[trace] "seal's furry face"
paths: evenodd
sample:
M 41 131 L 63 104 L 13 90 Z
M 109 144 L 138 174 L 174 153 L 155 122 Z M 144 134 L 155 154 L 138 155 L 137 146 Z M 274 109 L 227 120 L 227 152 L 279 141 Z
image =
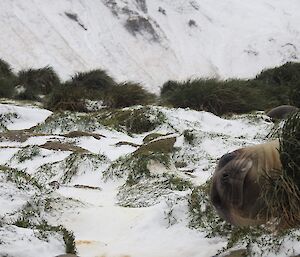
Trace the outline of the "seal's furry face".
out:
M 264 207 L 263 201 L 259 198 L 261 190 L 258 181 L 259 175 L 263 169 L 268 169 L 280 166 L 279 154 L 276 148 L 279 142 L 275 141 L 268 144 L 257 145 L 253 147 L 243 148 L 224 155 L 220 159 L 212 179 L 211 196 L 211 200 L 219 215 L 227 221 L 235 225 L 244 226 L 258 224 L 263 222 L 262 217 L 258 217 L 258 214 L 261 214 Z

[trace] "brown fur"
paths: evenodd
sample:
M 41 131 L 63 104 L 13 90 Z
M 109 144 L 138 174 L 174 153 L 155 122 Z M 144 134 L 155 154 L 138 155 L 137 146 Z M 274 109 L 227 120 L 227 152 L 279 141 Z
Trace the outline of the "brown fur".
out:
M 211 196 L 211 200 L 219 215 L 232 224 L 242 226 L 259 224 L 265 221 L 263 216 L 259 216 L 259 215 L 265 206 L 262 200 L 259 198 L 261 190 L 258 180 L 259 176 L 265 171 L 281 170 L 281 164 L 278 150 L 280 141 L 276 140 L 271 142 L 243 148 L 222 156 L 218 164 L 212 179 Z

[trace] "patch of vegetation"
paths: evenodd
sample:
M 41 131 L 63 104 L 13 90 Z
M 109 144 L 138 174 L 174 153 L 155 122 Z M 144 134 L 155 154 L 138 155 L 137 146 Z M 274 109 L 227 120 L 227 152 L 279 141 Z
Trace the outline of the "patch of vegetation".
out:
M 192 188 L 193 187 L 191 182 L 187 180 L 177 176 L 175 174 L 171 174 L 165 173 L 164 175 L 167 179 L 166 183 L 171 190 L 184 191 Z
M 291 177 L 297 186 L 300 188 L 300 173 L 299 175 L 300 167 L 300 110 L 290 116 L 286 121 L 282 129 L 280 140 L 280 157 L 283 168 L 287 176 Z
M 131 169 L 132 163 L 134 160 L 130 155 L 126 155 L 119 158 L 113 162 L 111 164 L 103 173 L 103 177 L 104 181 L 106 181 L 110 179 L 119 179 L 123 178 L 128 174 Z
M 261 96 L 261 92 L 253 87 L 248 81 L 237 80 L 219 81 L 215 79 L 197 79 L 195 80 L 190 80 L 182 82 L 169 81 L 164 84 L 161 90 L 161 98 L 167 103 L 171 104 L 175 107 L 180 107 L 184 108 L 188 107 L 197 110 L 202 110 L 211 112 L 217 115 L 222 115 L 226 113 L 242 113 L 265 108 L 265 99 Z
M 102 115 L 101 120 L 102 124 L 104 125 L 120 131 L 125 131 L 129 133 L 134 133 L 138 134 L 151 131 L 155 129 L 155 128 L 163 123 L 165 119 L 165 115 L 161 112 L 150 108 L 151 107 L 142 107 L 135 109 L 127 109 L 115 110 L 108 112 L 104 115 Z
M 146 180 L 142 180 L 137 184 L 130 186 L 126 184 L 120 187 L 117 197 L 118 205 L 125 207 L 137 208 L 153 206 L 153 205 L 164 202 L 168 205 L 168 210 L 164 211 L 169 224 L 170 225 L 174 224 L 176 220 L 174 216 L 173 209 L 174 205 L 178 204 L 179 202 L 183 203 L 187 202 L 185 196 L 180 195 L 173 191 L 170 187 L 168 183 L 166 183 L 168 179 L 163 176 L 158 177 L 153 177 Z
M 31 160 L 35 157 L 40 155 L 40 150 L 39 146 L 35 145 L 31 145 L 27 146 L 18 151 L 11 159 L 10 161 L 17 161 L 17 163 L 21 163 L 26 161 L 27 160 Z
M 209 196 L 211 182 L 209 181 L 201 186 L 194 188 L 191 194 L 189 201 L 189 210 L 191 215 L 190 226 L 205 231 L 208 237 L 213 237 L 218 236 L 227 237 L 232 230 L 232 226 L 227 223 L 220 218 L 215 211 L 211 203 Z
M 20 189 L 28 189 L 30 185 L 40 190 L 43 188 L 41 184 L 39 184 L 37 180 L 33 177 L 27 173 L 25 171 L 12 168 L 5 166 L 0 166 L 0 171 L 2 171 L 6 174 L 7 178 L 7 181 L 10 181 L 16 184 L 16 186 Z
M 146 105 L 154 102 L 155 98 L 155 95 L 150 93 L 139 84 L 137 83 L 129 82 L 125 82 L 111 87 L 106 91 L 106 96 L 104 100 L 104 102 L 108 107 L 115 108 L 120 108 L 127 107 L 135 105 Z
M 135 157 L 133 157 L 134 159 L 132 163 L 131 162 L 132 165 L 126 181 L 126 184 L 130 186 L 136 184 L 140 180 L 147 177 L 152 177 L 150 176 L 154 174 L 151 174 L 149 168 L 148 170 L 148 165 L 150 161 L 152 161 L 157 162 L 162 164 L 166 167 L 169 167 L 170 163 L 170 157 L 168 154 L 162 153 L 151 153 L 153 154 L 145 155 L 139 155 Z
M 65 249 L 66 253 L 74 254 L 78 253 L 77 252 L 75 244 L 75 238 L 73 232 L 72 232 L 68 230 L 63 226 L 62 225 L 56 226 L 49 225 L 46 221 L 43 221 L 37 224 L 34 224 L 29 220 L 23 217 L 21 217 L 12 224 L 18 227 L 32 229 L 34 230 L 38 230 L 40 240 L 41 239 L 48 240 L 48 237 L 52 232 L 61 234 L 65 244 Z
M 6 125 L 11 122 L 12 122 L 13 119 L 18 119 L 19 117 L 19 115 L 17 113 L 13 112 L 12 113 L 10 112 L 8 113 L 1 113 L 0 116 L 0 123 L 5 129 L 6 127 Z
M 87 99 L 92 100 L 100 100 L 104 99 L 106 91 L 117 83 L 102 69 L 97 69 L 86 72 L 80 72 L 74 75 L 71 80 L 67 81 L 62 85 L 55 90 L 50 96 L 46 106 L 50 109 L 56 111 L 63 111 L 67 110 L 72 111 L 87 112 L 88 110 L 85 102 Z
M 147 178 L 147 180 L 140 180 L 139 183 L 131 185 L 125 184 L 120 187 L 117 196 L 117 204 L 124 207 L 136 208 L 147 207 L 152 206 L 159 203 L 168 195 L 173 193 L 164 182 L 167 180 L 162 177 L 160 178 Z
M 62 85 L 61 85 L 53 90 L 53 91 L 48 98 L 45 104 L 45 107 L 53 111 L 66 111 L 87 112 L 87 110 L 85 96 L 83 93 L 81 88 L 76 88 L 66 83 Z
M 282 170 L 269 171 L 265 171 L 260 179 L 261 184 L 264 189 L 261 195 L 267 206 L 266 213 L 268 219 L 275 219 L 277 229 L 281 230 L 283 228 L 292 228 L 299 227 L 300 223 L 300 216 L 299 212 L 300 200 L 300 177 L 299 173 L 300 169 L 300 112 L 296 112 L 287 119 L 282 129 L 280 137 L 280 158 L 282 165 Z
M 148 164 L 153 161 L 161 164 L 168 168 L 170 164 L 171 159 L 169 154 L 164 153 L 160 152 L 152 153 L 146 155 L 129 155 L 120 158 L 111 164 L 109 168 L 105 172 L 104 170 L 103 176 L 105 180 L 117 178 L 119 179 L 122 178 L 127 177 L 126 182 L 127 185 L 131 186 L 137 183 L 144 178 L 157 177 L 155 174 L 151 174 L 148 168 Z
M 84 174 L 87 170 L 86 166 L 90 172 L 96 172 L 99 167 L 108 162 L 107 158 L 103 155 L 99 155 L 91 153 L 78 153 L 73 153 L 63 160 L 52 163 L 48 163 L 41 166 L 35 174 L 36 179 L 43 184 L 47 184 L 51 181 L 53 177 L 60 183 L 64 184 L 70 182 L 74 176 Z
M 0 59 L 0 79 L 3 78 L 8 78 L 13 77 L 15 76 L 10 66 L 7 62 L 2 59 Z
M 0 76 L 0 98 L 12 98 L 12 97 L 14 94 L 14 89 L 15 79 L 13 78 L 1 78 Z
M 193 133 L 193 131 L 189 130 L 184 130 L 183 134 L 184 138 L 184 139 L 188 144 L 192 145 L 194 144 L 195 136 Z
M 127 107 L 140 104 L 145 105 L 151 103 L 155 100 L 155 95 L 150 93 L 137 83 L 129 82 L 118 84 L 104 71 L 99 69 L 86 72 L 77 73 L 71 80 L 66 82 L 55 90 L 50 96 L 47 102 L 46 107 L 52 110 L 57 111 L 57 110 L 62 111 L 66 110 L 84 112 L 91 110 L 88 105 L 89 101 L 102 101 L 105 106 L 111 108 L 118 108 Z
M 17 85 L 17 93 L 16 98 L 24 100 L 35 100 L 42 101 L 42 96 L 50 94 L 52 90 L 60 85 L 60 80 L 58 76 L 55 72 L 52 67 L 47 66 L 43 68 L 37 69 L 30 69 L 19 71 L 16 83 Z
M 106 71 L 100 69 L 96 69 L 86 72 L 80 72 L 74 75 L 71 80 L 67 82 L 67 84 L 75 88 L 82 88 L 80 89 L 84 91 L 82 93 L 90 99 L 98 99 L 97 95 L 107 89 L 108 89 L 113 86 L 117 84 L 116 83 L 113 78 L 108 75 Z
M 0 97 L 7 98 L 11 98 L 14 94 L 14 89 L 16 78 L 15 74 L 12 71 L 10 65 L 6 62 L 4 60 L 0 59 Z
M 222 81 L 214 79 L 201 79 L 189 80 L 181 82 L 177 81 L 168 81 L 164 83 L 161 89 L 161 98 L 165 104 L 170 104 L 175 107 L 180 107 L 184 108 L 188 107 L 197 110 L 202 110 L 211 112 L 218 115 L 234 113 L 244 113 L 256 110 L 264 110 L 285 104 L 292 104 L 299 107 L 300 91 L 300 63 L 287 63 L 279 67 L 272 69 L 265 70 L 254 79 L 250 80 L 232 80 Z
M 300 79 L 300 63 L 296 63 L 288 62 L 281 66 L 270 69 L 264 70 L 260 74 L 256 76 L 255 81 L 260 82 L 260 86 L 262 87 L 267 98 L 269 102 L 273 102 L 273 108 L 277 105 L 284 104 L 292 104 L 300 107 L 300 101 L 296 96 L 300 94 L 300 87 L 299 83 Z
M 86 131 L 91 132 L 99 128 L 103 128 L 102 122 L 102 118 L 105 115 L 92 113 L 93 114 L 80 113 L 76 113 L 67 111 L 63 112 L 55 113 L 48 117 L 44 122 L 39 124 L 32 129 L 33 132 L 39 133 L 58 134 L 63 133 L 67 133 L 75 130 L 80 131 Z

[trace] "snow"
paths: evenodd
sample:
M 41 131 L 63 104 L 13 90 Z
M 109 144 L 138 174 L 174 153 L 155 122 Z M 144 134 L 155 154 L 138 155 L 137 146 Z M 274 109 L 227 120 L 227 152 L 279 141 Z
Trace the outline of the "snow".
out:
M 0 164 L 19 169 L 34 177 L 45 176 L 38 182 L 45 181 L 46 191 L 38 191 L 29 187 L 22 189 L 12 182 L 7 180 L 5 172 L 0 172 L 0 194 L 1 216 L 5 222 L 11 220 L 21 213 L 26 204 L 43 199 L 52 199 L 50 211 L 42 209 L 40 216 L 52 225 L 62 225 L 74 233 L 76 246 L 79 256 L 88 257 L 104 256 L 109 257 L 129 256 L 134 257 L 183 257 L 200 257 L 215 256 L 217 252 L 227 245 L 227 239 L 219 237 L 206 238 L 206 233 L 189 227 L 188 200 L 191 190 L 178 191 L 169 189 L 161 192 L 130 192 L 127 200 L 134 199 L 140 203 L 145 202 L 147 207 L 126 207 L 119 203 L 119 194 L 135 188 L 126 187 L 120 191 L 126 180 L 126 170 L 120 178 L 105 179 L 103 175 L 109 167 L 121 158 L 127 158 L 137 147 L 127 146 L 116 146 L 117 142 L 124 141 L 142 145 L 144 136 L 154 132 L 173 133 L 165 137 L 177 136 L 176 147 L 180 148 L 174 154 L 174 160 L 187 162 L 188 166 L 184 168 L 194 170 L 189 176 L 173 165 L 168 169 L 160 163 L 153 162 L 148 165 L 150 172 L 158 176 L 168 172 L 190 181 L 196 186 L 203 184 L 212 175 L 217 159 L 225 153 L 246 145 L 256 144 L 266 140 L 266 136 L 274 125 L 260 112 L 252 114 L 235 116 L 225 119 L 209 113 L 185 109 L 180 109 L 152 106 L 152 110 L 162 112 L 166 117 L 165 123 L 148 133 L 131 135 L 108 128 L 102 128 L 94 131 L 104 136 L 97 140 L 93 137 L 64 138 L 62 135 L 32 136 L 23 143 L 3 141 L 0 149 L 1 159 Z M 5 243 L 0 245 L 0 254 L 23 257 L 40 255 L 52 257 L 65 252 L 63 240 L 56 234 L 50 234 L 48 240 L 40 239 L 34 230 L 4 224 L 0 229 L 0 240 Z M 19 163 L 16 153 L 25 147 L 37 147 L 49 140 L 59 140 L 66 142 L 71 142 L 102 158 L 94 165 L 91 159 L 82 159 L 74 164 L 64 163 L 72 153 L 68 151 L 57 151 L 40 148 L 39 153 Z M 27 117 L 33 126 L 46 119 L 52 113 L 43 109 L 17 106 L 12 104 L 1 104 L 2 113 L 15 112 L 20 119 L 10 119 L 10 128 L 26 129 Z M 78 169 L 69 182 L 62 183 L 53 193 L 49 192 L 48 182 L 61 179 L 66 168 L 73 172 L 74 168 Z M 280 252 L 269 256 L 285 256 L 288 248 L 299 254 L 300 244 L 294 238 L 286 238 Z M 193 146 L 186 142 L 182 133 L 188 129 L 194 133 L 195 140 Z M 45 164 L 53 165 L 54 169 L 39 170 Z M 57 172 L 48 177 L 47 172 Z M 258 256 L 260 251 L 254 247 Z M 148 181 L 151 190 L 152 181 Z M 147 179 L 142 182 L 147 186 Z M 153 195 L 156 199 L 148 199 Z M 32 116 L 27 116 L 30 111 Z M 156 190 L 155 184 L 152 190 Z M 81 188 L 75 187 L 80 184 Z
M 116 147 L 116 144 L 122 141 L 134 143 L 139 144 L 142 142 L 142 138 L 133 138 L 123 133 L 113 132 L 109 130 L 97 130 L 96 132 L 102 135 L 106 136 L 100 140 L 93 138 L 84 138 L 80 139 L 77 145 L 97 154 L 103 154 L 113 161 L 117 159 L 123 155 L 134 152 L 136 149 L 134 146 L 124 145 Z
M 36 125 L 41 122 L 43 122 L 46 118 L 52 114 L 52 112 L 47 110 L 43 110 L 33 107 L 8 105 L 6 104 L 0 104 L 0 115 L 3 116 L 9 114 L 14 114 L 11 119 L 8 120 L 4 125 L 10 130 L 17 130 L 28 129 Z
M 225 242 L 220 239 L 207 239 L 202 235 L 179 224 L 169 227 L 167 221 L 164 217 L 165 206 L 160 204 L 149 208 L 123 208 L 112 206 L 91 207 L 88 209 L 82 209 L 76 210 L 77 215 L 70 220 L 69 213 L 64 214 L 61 219 L 67 227 L 73 230 L 77 239 L 78 250 L 82 256 L 91 257 L 97 256 L 100 253 L 108 257 L 121 256 L 130 256 L 135 257 L 142 256 L 149 257 L 153 256 L 162 257 L 172 257 L 188 256 L 192 257 L 211 256 L 215 253 L 215 249 L 225 246 Z M 199 246 L 201 246 L 201 252 L 199 252 Z M 82 199 L 82 191 L 80 194 Z
M 90 0 L 86 1 L 74 0 L 26 0 L 1 0 L 0 5 L 0 57 L 10 63 L 16 71 L 30 67 L 38 68 L 51 64 L 63 79 L 67 79 L 76 72 L 99 68 L 105 69 L 119 81 L 130 80 L 144 83 L 146 88 L 157 93 L 161 85 L 169 79 L 178 80 L 194 77 L 209 77 L 228 78 L 232 77 L 247 78 L 252 77 L 264 69 L 280 65 L 288 61 L 300 62 L 300 16 L 298 10 L 300 6 L 299 0 L 249 0 L 245 1 L 229 0 L 221 2 L 217 0 L 192 0 L 188 1 L 178 0 L 157 0 L 145 1 L 148 12 L 143 12 L 136 1 L 117 0 L 115 7 L 109 7 L 109 0 Z M 147 19 L 158 39 L 154 40 L 152 34 L 142 29 L 133 36 L 124 26 L 127 20 L 134 17 L 143 17 Z M 79 23 L 67 17 L 66 12 L 77 15 Z M 195 26 L 189 26 L 189 20 L 195 21 Z M 164 9 L 166 14 L 159 12 L 159 8 Z
M 37 232 L 29 229 L 21 228 L 14 226 L 5 226 L 0 228 L 0 239 L 1 237 L 0 252 L 1 256 L 9 256 L 28 257 L 37 256 L 37 254 L 40 256 L 51 257 L 55 256 L 64 252 L 64 246 L 62 242 L 61 243 L 61 238 L 57 238 L 57 236 L 50 235 L 47 240 L 42 240 L 37 238 L 35 234 Z

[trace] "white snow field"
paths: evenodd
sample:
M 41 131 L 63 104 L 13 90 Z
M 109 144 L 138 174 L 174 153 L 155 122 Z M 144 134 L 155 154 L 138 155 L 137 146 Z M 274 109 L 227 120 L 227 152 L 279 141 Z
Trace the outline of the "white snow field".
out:
M 28 130 L 28 123 L 22 123 L 17 119 L 11 119 L 9 125 L 22 133 L 22 129 L 26 129 L 28 138 L 22 141 L 5 138 L 1 132 L 0 185 L 1 222 L 0 227 L 0 256 L 21 257 L 55 256 L 66 251 L 61 233 L 50 231 L 43 232 L 37 227 L 28 227 L 21 222 L 27 219 L 34 224 L 45 222 L 53 226 L 63 225 L 66 229 L 74 233 L 77 252 L 78 256 L 87 257 L 201 257 L 216 256 L 226 246 L 229 239 L 225 236 L 217 235 L 207 237 L 211 229 L 209 223 L 199 228 L 191 226 L 190 200 L 193 189 L 203 184 L 212 175 L 218 158 L 225 153 L 240 147 L 266 141 L 266 137 L 273 127 L 272 123 L 261 113 L 236 116 L 226 119 L 218 117 L 210 113 L 194 111 L 187 109 L 176 109 L 152 106 L 150 116 L 159 113 L 164 116 L 161 123 L 152 131 L 139 134 L 129 133 L 122 128 L 118 130 L 96 123 L 90 124 L 93 128 L 92 133 L 102 136 L 97 139 L 91 136 L 67 137 L 67 133 L 78 128 L 83 114 L 66 113 L 49 116 L 51 112 L 27 105 L 23 108 L 12 104 L 1 104 L 0 114 L 7 114 L 8 109 L 19 117 L 25 117 L 30 109 L 32 114 L 31 119 L 33 128 Z M 161 162 L 149 162 L 147 166 L 151 175 L 140 178 L 134 183 L 129 185 L 128 178 L 133 171 L 126 163 L 134 156 L 133 152 L 142 144 L 145 136 L 154 133 L 173 133 L 165 138 L 176 136 L 175 151 L 171 154 L 170 165 L 166 166 Z M 300 253 L 299 233 L 296 229 L 281 239 L 279 247 L 275 249 L 272 244 L 266 255 L 258 242 L 249 245 L 252 256 L 291 256 Z M 88 150 L 85 152 L 69 149 L 45 149 L 44 145 L 47 141 L 73 145 Z M 191 183 L 187 188 L 168 187 L 169 175 Z M 183 136 L 185 130 L 192 131 L 194 136 L 193 143 L 188 143 Z M 247 246 L 241 241 L 235 245 L 233 249 L 243 249 Z M 207 208 L 203 199 L 199 198 L 202 212 Z M 176 166 L 176 162 L 185 162 L 187 166 L 183 169 Z M 56 180 L 61 186 L 52 188 L 48 184 Z M 115 144 L 118 142 L 128 142 L 133 145 Z M 123 109 L 127 111 L 144 107 L 140 107 Z M 86 131 L 92 130 L 86 122 Z M 265 237 L 273 239 L 272 232 Z M 70 126 L 65 125 L 67 118 Z
M 63 79 L 67 79 L 76 72 L 100 68 L 104 69 L 119 81 L 130 80 L 143 83 L 147 89 L 157 93 L 164 82 L 170 79 L 179 80 L 194 77 L 207 77 L 228 78 L 233 77 L 246 78 L 253 77 L 263 69 L 281 65 L 288 61 L 300 62 L 300 2 L 296 0 L 228 0 L 224 1 L 212 0 L 88 0 L 0 0 L 0 57 L 10 63 L 16 71 L 27 68 L 38 68 L 48 65 L 53 66 L 55 70 Z

